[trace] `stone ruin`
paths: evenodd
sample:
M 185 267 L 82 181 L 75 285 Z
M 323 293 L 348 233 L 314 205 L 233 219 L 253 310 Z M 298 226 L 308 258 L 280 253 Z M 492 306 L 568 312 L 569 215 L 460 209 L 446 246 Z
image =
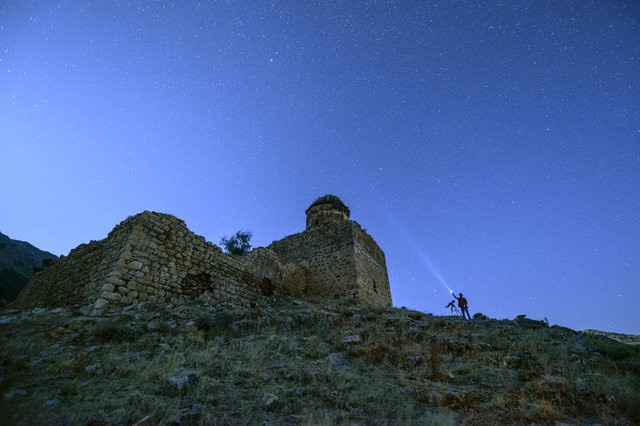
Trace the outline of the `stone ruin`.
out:
M 34 276 L 12 305 L 17 308 L 71 306 L 100 310 L 124 306 L 146 301 L 160 303 L 182 303 L 206 293 L 215 299 L 254 300 L 275 295 L 288 295 L 303 299 L 342 299 L 365 305 L 390 307 L 392 303 L 384 252 L 358 223 L 349 219 L 350 211 L 337 196 L 327 195 L 317 199 L 306 211 L 306 231 L 283 238 L 264 248 L 257 248 L 243 255 L 229 254 L 189 230 L 183 221 L 171 215 L 147 211 L 128 218 L 115 227 L 104 240 L 79 245 L 65 257 Z

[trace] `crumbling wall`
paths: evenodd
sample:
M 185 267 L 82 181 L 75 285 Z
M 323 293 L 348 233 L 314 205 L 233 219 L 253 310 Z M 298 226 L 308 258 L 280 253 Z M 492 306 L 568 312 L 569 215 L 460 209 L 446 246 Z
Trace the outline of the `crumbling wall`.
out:
M 127 244 L 130 237 L 130 230 L 125 221 L 115 227 L 104 240 L 81 244 L 70 252 L 68 256 L 62 256 L 55 262 L 36 273 L 19 295 L 11 305 L 20 308 L 25 308 L 39 306 L 85 305 L 95 302 L 98 296 L 99 289 Z
M 384 255 L 373 239 L 355 222 L 344 220 L 323 223 L 241 256 L 223 253 L 220 248 L 191 232 L 183 221 L 174 216 L 146 211 L 123 221 L 104 240 L 80 246 L 32 279 L 14 303 L 16 307 L 75 305 L 101 309 L 148 301 L 157 303 L 180 302 L 207 292 L 217 299 L 231 299 L 252 300 L 277 294 L 288 294 L 298 297 L 342 298 L 364 304 L 390 306 L 391 299 Z
M 151 212 L 144 212 L 124 221 L 113 230 L 106 239 L 76 248 L 70 254 L 38 275 L 29 283 L 16 302 L 15 307 L 51 306 L 70 305 L 89 306 L 101 309 L 147 301 L 161 303 L 184 301 L 186 297 L 193 297 L 208 292 L 216 299 L 237 299 L 250 300 L 275 294 L 288 292 L 284 285 L 286 278 L 300 273 L 294 268 L 284 268 L 275 254 L 266 249 L 257 249 L 243 256 L 224 254 L 220 248 L 188 230 L 184 222 L 170 215 Z
M 354 248 L 357 274 L 358 302 L 365 305 L 392 306 L 390 288 L 384 252 L 380 249 L 371 236 L 366 233 L 357 223 L 353 222 Z
M 392 304 L 385 258 L 384 254 L 372 238 L 355 221 L 340 221 L 314 226 L 299 234 L 295 234 L 273 243 L 268 247 L 281 258 L 283 263 L 297 265 L 305 268 L 308 272 L 306 279 L 298 281 L 300 286 L 299 291 L 301 295 L 344 298 L 367 305 L 388 306 Z
M 194 297 L 208 291 L 216 299 L 237 299 L 252 300 L 279 292 L 282 287 L 283 274 L 280 263 L 274 255 L 262 249 L 240 256 L 223 253 L 220 248 L 191 232 L 182 221 L 170 215 L 148 212 L 138 215 L 128 247 L 123 251 L 114 268 L 109 274 L 94 307 L 101 309 L 109 305 L 126 305 L 143 301 L 162 303 L 183 301 L 185 297 Z
M 304 232 L 292 235 L 271 244 L 268 248 L 273 251 L 281 258 L 283 263 L 296 265 L 307 270 L 308 273 L 304 282 L 300 282 L 298 291 L 303 295 L 353 299 L 357 296 L 356 279 L 357 274 L 354 255 L 352 229 L 349 221 L 328 223 L 308 229 Z

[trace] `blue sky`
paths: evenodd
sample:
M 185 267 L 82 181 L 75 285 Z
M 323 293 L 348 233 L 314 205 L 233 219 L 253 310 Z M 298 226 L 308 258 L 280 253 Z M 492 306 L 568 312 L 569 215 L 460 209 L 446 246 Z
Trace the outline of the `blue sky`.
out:
M 0 232 L 60 255 L 80 244 L 102 238 L 120 221 L 145 209 L 170 213 L 184 219 L 191 230 L 213 242 L 240 229 L 251 230 L 257 247 L 304 229 L 304 210 L 316 197 L 329 193 L 338 195 L 386 253 L 394 305 L 445 315 L 449 297 L 438 276 L 469 298 L 470 310 L 501 319 L 523 314 L 577 329 L 590 328 L 640 334 L 640 311 L 634 307 L 640 297 L 640 4 L 632 1 L 496 2 L 320 2 L 8 1 L 0 7 Z

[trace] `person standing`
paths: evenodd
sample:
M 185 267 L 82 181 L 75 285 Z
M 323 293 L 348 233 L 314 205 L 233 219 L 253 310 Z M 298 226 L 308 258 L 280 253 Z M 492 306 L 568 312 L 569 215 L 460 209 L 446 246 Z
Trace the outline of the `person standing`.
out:
M 458 302 L 458 305 L 460 309 L 462 317 L 466 319 L 471 319 L 468 309 L 468 303 L 466 299 L 467 298 L 464 298 L 462 293 L 459 293 L 459 296 L 456 296 L 452 291 L 451 293 Z

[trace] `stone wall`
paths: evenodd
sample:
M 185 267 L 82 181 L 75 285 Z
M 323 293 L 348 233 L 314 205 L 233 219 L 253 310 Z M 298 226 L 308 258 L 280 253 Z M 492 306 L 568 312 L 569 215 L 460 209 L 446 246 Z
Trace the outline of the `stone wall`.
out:
M 356 273 L 353 246 L 352 229 L 349 221 L 329 223 L 309 229 L 304 232 L 292 235 L 271 244 L 268 248 L 277 254 L 285 264 L 294 264 L 309 271 L 308 281 L 300 284 L 299 291 L 301 295 L 335 297 L 354 299 L 356 295 Z
M 139 301 L 148 301 L 161 303 L 178 301 L 184 296 L 195 296 L 209 290 L 216 298 L 253 297 L 255 293 L 246 285 L 236 285 L 237 276 L 242 274 L 240 263 L 230 256 L 224 255 L 218 247 L 193 234 L 182 221 L 172 216 L 145 212 L 138 219 L 133 230 L 130 245 L 126 248 L 107 281 L 101 290 L 99 304 L 105 301 L 127 304 Z M 249 281 L 251 274 L 246 274 Z
M 161 303 L 184 301 L 186 297 L 193 297 L 208 292 L 217 299 L 236 299 L 251 300 L 268 295 L 288 292 L 283 286 L 286 278 L 301 273 L 294 267 L 283 268 L 277 256 L 265 249 L 257 249 L 244 256 L 236 256 L 224 253 L 218 247 L 189 231 L 183 221 L 169 215 L 150 212 L 144 212 L 123 222 L 104 240 L 79 247 L 68 256 L 45 270 L 37 276 L 37 281 L 31 282 L 16 302 L 17 307 L 72 305 L 91 305 L 98 309 L 147 301 Z
M 125 221 L 113 229 L 105 240 L 93 241 L 87 244 L 81 244 L 70 252 L 68 256 L 61 256 L 57 261 L 35 274 L 12 305 L 23 308 L 38 306 L 87 305 L 95 302 L 98 290 L 104 282 L 114 263 L 118 260 L 123 248 L 127 246 L 130 235 L 130 230 Z
M 181 302 L 207 292 L 217 299 L 253 300 L 275 294 L 289 294 L 300 298 L 309 297 L 341 298 L 368 305 L 391 306 L 391 298 L 384 254 L 370 236 L 355 222 L 345 219 L 349 209 L 343 206 L 337 206 L 346 215 L 334 215 L 326 218 L 327 222 L 314 224 L 302 233 L 295 234 L 273 243 L 268 248 L 258 248 L 242 256 L 223 253 L 220 248 L 190 231 L 183 222 L 174 216 L 146 211 L 127 219 L 114 228 L 104 240 L 82 245 L 35 276 L 27 285 L 13 305 L 19 308 L 70 305 L 99 309 L 122 306 L 145 301 L 161 303 Z M 334 209 L 331 205 L 321 204 L 317 214 Z
M 392 306 L 391 295 L 384 254 L 372 238 L 355 221 L 343 221 L 326 223 L 308 228 L 305 232 L 293 235 L 271 244 L 268 248 L 276 253 L 284 263 L 297 265 L 309 271 L 309 277 L 300 290 L 302 295 L 343 298 L 367 305 Z
M 365 232 L 357 223 L 353 222 L 354 248 L 357 274 L 358 302 L 365 305 L 392 306 L 389 281 L 387 272 L 386 261 L 384 253 L 375 242 L 372 237 Z

